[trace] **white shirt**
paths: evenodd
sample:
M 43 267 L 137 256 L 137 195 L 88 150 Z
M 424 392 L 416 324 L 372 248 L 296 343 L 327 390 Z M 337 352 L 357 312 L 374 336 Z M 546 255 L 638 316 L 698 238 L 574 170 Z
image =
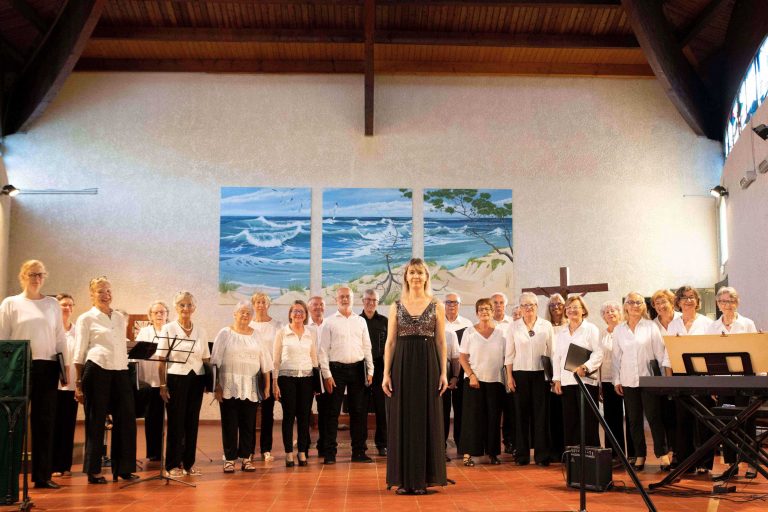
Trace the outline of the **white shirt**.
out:
M 263 349 L 267 351 L 270 355 L 270 357 L 274 359 L 274 352 L 273 354 L 275 338 L 278 331 L 282 326 L 281 322 L 272 318 L 271 320 L 264 322 L 251 321 L 249 327 L 254 328 L 254 334 L 259 341 Z
M 541 318 L 536 319 L 532 329 L 535 334 L 531 337 L 527 326 L 522 318 L 509 325 L 506 338 L 510 340 L 511 353 L 505 364 L 512 364 L 513 371 L 543 371 L 541 356 L 551 357 L 551 352 L 554 335 L 551 323 Z
M 447 350 L 446 351 L 448 360 L 454 360 L 459 358 L 460 356 L 458 337 L 456 333 L 447 329 L 446 329 L 445 333 L 446 343 Z
M 236 333 L 229 326 L 218 332 L 213 344 L 213 352 L 211 356 L 211 364 L 217 367 L 217 382 L 221 387 L 224 400 L 233 398 L 255 402 L 259 402 L 259 373 L 267 373 L 273 370 L 272 360 L 268 352 L 264 351 L 260 342 L 254 333 L 249 335 Z
M 667 330 L 667 335 L 670 336 L 678 335 L 682 336 L 687 335 L 695 335 L 708 334 L 712 321 L 707 317 L 697 313 L 695 318 L 691 326 L 690 330 L 686 330 L 682 317 L 682 315 L 673 319 L 670 323 Z
M 76 324 L 72 323 L 69 330 L 65 330 L 65 334 L 67 345 L 68 355 L 65 356 L 65 360 L 71 361 L 72 356 L 75 352 L 76 348 L 75 325 Z M 74 364 L 70 364 L 68 379 L 67 385 L 63 385 L 59 382 L 58 389 L 62 391 L 75 391 L 76 373 L 76 369 Z
M 469 355 L 469 364 L 471 371 L 475 373 L 479 381 L 489 383 L 502 383 L 502 372 L 504 372 L 505 359 L 508 343 L 504 334 L 504 329 L 497 325 L 487 340 L 473 326 L 465 331 L 459 353 Z M 465 378 L 469 378 L 467 373 L 465 370 Z
M 146 383 L 155 389 L 160 386 L 159 369 L 159 365 L 158 361 L 148 360 L 138 360 L 137 365 L 138 381 Z M 157 344 L 158 340 L 154 336 L 161 334 L 155 330 L 154 326 L 150 323 L 140 329 L 136 336 L 135 341 L 149 342 Z
M 599 329 L 589 321 L 583 320 L 581 325 L 571 334 L 567 323 L 556 337 L 552 358 L 553 368 L 553 381 L 561 381 L 561 386 L 578 385 L 572 372 L 563 370 L 569 346 L 574 344 L 591 351 L 590 359 L 584 364 L 591 373 L 602 365 L 603 355 L 599 337 Z M 591 385 L 597 385 L 596 374 L 592 376 L 582 378 L 583 383 Z
M 311 376 L 313 367 L 318 366 L 316 347 L 317 343 L 315 330 L 306 325 L 303 333 L 300 338 L 291 328 L 289 324 L 279 329 L 274 342 L 274 367 L 276 375 L 272 378 L 279 376 L 302 377 Z
M 364 360 L 367 374 L 373 376 L 373 364 L 370 338 L 365 320 L 360 316 L 353 312 L 347 317 L 337 312 L 324 320 L 322 329 L 320 334 L 321 338 L 319 356 L 323 378 L 332 378 L 329 362 L 337 362 L 347 364 L 357 363 Z
M 614 341 L 613 340 L 613 333 L 603 330 L 600 335 L 600 343 L 603 350 L 603 361 L 599 373 L 601 382 L 613 383 L 613 365 L 612 354 Z
M 0 305 L 0 339 L 7 340 L 29 340 L 32 360 L 42 360 L 57 361 L 56 353 L 62 353 L 66 364 L 70 364 L 70 357 L 62 319 L 60 305 L 55 298 L 45 296 L 41 299 L 31 300 L 21 294 L 5 298 Z
M 502 327 L 504 331 L 505 336 L 506 334 L 506 330 L 508 327 L 513 321 L 512 317 L 508 315 L 505 314 L 502 320 L 498 321 L 497 322 L 494 318 L 494 322 L 496 322 L 496 325 Z
M 210 359 L 210 352 L 206 332 L 193 323 L 193 330 L 188 336 L 177 321 L 165 325 L 160 334 L 156 356 L 171 359 L 167 366 L 167 373 L 174 375 L 187 375 L 191 370 L 197 375 L 204 375 L 203 359 Z M 177 341 L 175 347 L 178 351 L 171 352 L 169 358 L 169 342 L 173 342 L 174 338 L 193 341 Z
M 656 316 L 653 321 L 657 326 L 661 332 L 662 336 L 664 336 L 668 335 L 667 328 L 663 326 L 659 319 L 659 316 Z M 681 315 L 681 313 L 676 311 L 673 314 L 673 320 Z
M 653 321 L 643 318 L 638 322 L 633 333 L 626 322 L 620 324 L 614 329 L 613 338 L 613 383 L 628 387 L 635 388 L 639 386 L 639 376 L 652 376 L 648 363 L 656 359 L 660 367 L 671 367 L 669 359 L 660 331 Z
M 78 317 L 76 324 L 76 350 L 72 360 L 76 363 L 83 365 L 88 361 L 92 361 L 105 370 L 128 370 L 127 343 L 127 318 L 117 310 L 113 310 L 110 316 L 93 307 Z
M 753 321 L 736 313 L 736 316 L 730 326 L 730 331 L 723 323 L 723 316 L 711 323 L 709 330 L 709 334 L 728 334 L 751 333 L 756 333 L 757 331 L 756 327 Z
M 472 322 L 468 319 L 458 314 L 454 321 L 450 321 L 446 316 L 445 322 L 445 326 L 447 331 L 455 332 L 461 329 L 465 328 L 472 327 Z

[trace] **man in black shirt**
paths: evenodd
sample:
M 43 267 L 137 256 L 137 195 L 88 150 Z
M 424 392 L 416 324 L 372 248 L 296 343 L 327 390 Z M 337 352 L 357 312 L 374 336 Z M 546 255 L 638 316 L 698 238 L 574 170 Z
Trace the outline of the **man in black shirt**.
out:
M 381 384 L 383 376 L 384 364 L 384 348 L 387 336 L 388 318 L 378 313 L 376 309 L 379 299 L 378 293 L 372 289 L 366 289 L 363 295 L 363 310 L 361 314 L 367 325 L 371 341 L 374 370 L 372 389 L 372 396 L 376 420 L 375 443 L 379 455 L 383 456 L 387 455 L 387 426 L 386 421 L 385 398 Z

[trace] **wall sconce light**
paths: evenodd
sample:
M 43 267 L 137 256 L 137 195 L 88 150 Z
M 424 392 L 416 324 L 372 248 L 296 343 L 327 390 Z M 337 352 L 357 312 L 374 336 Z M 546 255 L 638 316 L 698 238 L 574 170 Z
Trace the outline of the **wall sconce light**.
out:
M 756 179 L 756 172 L 754 169 L 750 169 L 745 171 L 745 175 L 741 178 L 739 182 L 741 189 L 745 189 L 749 187 Z
M 761 124 L 753 128 L 753 131 L 761 138 L 764 140 L 768 140 L 768 128 L 765 124 Z
M 7 195 L 11 197 L 14 197 L 18 195 L 20 191 L 17 188 L 10 184 L 8 184 L 2 187 L 2 191 L 0 193 L 2 195 Z
M 726 188 L 721 185 L 717 185 L 710 190 L 710 194 L 715 198 L 727 197 L 729 194 Z

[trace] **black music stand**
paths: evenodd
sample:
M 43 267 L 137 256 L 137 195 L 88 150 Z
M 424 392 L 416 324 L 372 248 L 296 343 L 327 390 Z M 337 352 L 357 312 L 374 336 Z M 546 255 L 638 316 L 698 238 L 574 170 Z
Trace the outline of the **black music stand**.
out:
M 168 368 L 168 363 L 178 363 L 185 364 L 194 351 L 196 340 L 184 338 L 154 335 L 153 342 L 137 342 L 128 354 L 128 358 L 165 362 L 164 368 L 165 372 L 165 381 L 167 384 Z M 167 410 L 165 406 L 162 421 L 162 428 L 160 472 L 156 475 L 126 483 L 122 488 L 126 488 L 136 484 L 157 480 L 164 480 L 167 486 L 171 481 L 195 488 L 195 484 L 180 480 L 165 473 L 165 464 L 166 420 Z M 168 340 L 168 348 L 160 349 L 154 340 Z M 157 353 L 165 351 L 165 355 L 156 355 Z

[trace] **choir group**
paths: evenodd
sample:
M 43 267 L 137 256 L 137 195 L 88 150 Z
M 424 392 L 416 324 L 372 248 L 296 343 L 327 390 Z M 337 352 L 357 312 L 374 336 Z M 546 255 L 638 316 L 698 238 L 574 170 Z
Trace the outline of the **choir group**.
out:
M 220 407 L 225 473 L 256 471 L 259 460 L 272 462 L 274 405 L 278 400 L 283 412 L 281 427 L 286 467 L 307 465 L 311 445 L 310 422 L 313 399 L 317 405 L 319 434 L 316 449 L 324 464 L 336 463 L 338 421 L 344 402 L 351 418 L 352 462 L 372 462 L 367 452 L 367 415 L 370 407 L 376 415 L 375 444 L 379 456 L 387 456 L 387 379 L 384 375 L 388 319 L 377 312 L 379 296 L 373 289 L 363 292 L 361 314 L 353 313 L 354 293 L 348 286 L 336 289 L 337 311 L 326 317 L 323 297 L 292 301 L 285 323 L 269 316 L 270 298 L 261 292 L 234 307 L 232 323 L 211 337 L 194 322 L 196 298 L 186 290 L 175 295 L 172 306 L 158 300 L 148 305 L 149 324 L 140 330 L 135 340 L 158 344 L 152 360 L 128 360 L 127 316 L 112 307 L 112 288 L 107 277 L 96 277 L 89 285 L 92 308 L 73 321 L 74 298 L 66 293 L 50 298 L 40 292 L 47 274 L 42 261 L 28 260 L 18 273 L 23 293 L 6 298 L 0 306 L 0 339 L 30 339 L 32 358 L 30 381 L 33 483 L 39 488 L 58 488 L 52 477 L 70 475 L 78 402 L 84 404 L 86 423 L 84 470 L 91 484 L 107 483 L 103 473 L 105 425 L 112 423 L 110 465 L 113 479 L 135 480 L 137 417 L 145 417 L 146 458 L 164 462 L 168 476 L 201 475 L 195 463 L 200 409 L 205 391 L 212 392 Z M 644 296 L 636 292 L 602 304 L 599 315 L 606 326 L 598 329 L 582 296 L 549 296 L 546 319 L 539 315 L 537 296 L 524 292 L 508 316 L 507 296 L 497 292 L 475 303 L 476 321 L 460 316 L 461 297 L 453 292 L 443 296 L 448 386 L 442 397 L 444 441 L 447 445 L 453 416 L 453 438 L 463 465 L 471 468 L 482 455 L 491 464 L 500 464 L 500 452 L 511 454 L 516 465 L 560 463 L 566 446 L 578 444 L 580 435 L 578 373 L 595 400 L 601 403 L 605 419 L 637 470 L 644 469 L 647 453 L 644 424 L 647 420 L 661 471 L 668 470 L 706 441 L 707 433 L 676 401 L 640 389 L 638 377 L 651 375 L 654 367 L 671 376 L 670 363 L 662 336 L 757 332 L 753 322 L 738 314 L 739 296 L 734 288 L 722 287 L 715 296 L 722 315 L 716 322 L 698 313 L 702 301 L 696 289 L 686 285 L 673 292 L 661 289 L 649 301 L 656 314 L 651 321 Z M 564 370 L 564 359 L 571 344 L 589 350 L 589 359 L 574 372 Z M 597 418 L 588 413 L 585 426 L 587 445 L 601 445 Z M 692 470 L 704 473 L 712 469 L 714 450 L 701 459 Z M 258 456 L 256 450 L 257 408 L 262 408 Z M 162 453 L 165 414 L 167 418 L 165 453 Z M 726 462 L 734 462 L 735 454 L 725 449 Z M 168 321 L 173 308 L 176 320 Z

